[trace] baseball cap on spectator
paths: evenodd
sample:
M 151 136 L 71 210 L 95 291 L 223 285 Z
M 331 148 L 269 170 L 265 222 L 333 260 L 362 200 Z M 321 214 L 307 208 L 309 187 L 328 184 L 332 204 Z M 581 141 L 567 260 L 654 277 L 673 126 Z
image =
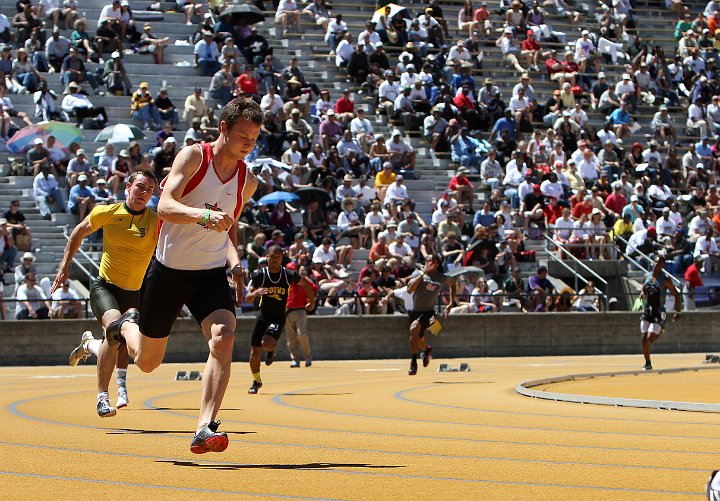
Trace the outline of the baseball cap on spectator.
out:
M 663 104 L 659 106 L 659 110 L 662 111 L 666 111 L 668 109 L 666 105 L 664 104 Z
M 194 88 L 194 92 L 202 92 L 202 91 L 201 87 L 197 86 Z
M 406 66 L 406 70 L 408 70 L 408 71 L 412 69 L 414 72 L 415 68 L 414 64 L 411 63 Z
M 650 226 L 649 228 L 648 226 L 647 232 L 650 234 L 656 234 L 656 228 L 654 226 Z
M 118 155 L 119 157 L 128 158 L 130 157 L 128 150 L 122 149 L 119 153 Z
M 116 58 L 120 58 L 120 53 L 117 51 L 115 51 L 111 53 L 111 58 L 115 59 Z
M 591 213 L 591 215 L 595 215 L 602 214 L 602 213 L 599 208 L 594 208 Z
M 139 88 L 149 88 L 149 84 L 146 82 L 142 82 L 139 84 Z
M 705 167 L 706 166 L 702 163 L 697 163 L 696 165 L 696 169 L 704 169 Z
M 568 117 L 570 117 L 571 116 L 571 112 L 569 110 L 565 110 L 564 112 L 563 110 L 563 116 Z
M 404 179 L 402 175 L 400 174 L 399 173 L 396 177 L 396 181 L 402 181 Z
M 298 108 L 294 108 L 291 112 L 291 115 L 298 115 L 300 114 L 300 110 Z M 331 109 L 330 111 L 332 111 Z M 329 112 L 328 113 L 329 115 Z
M 296 270 L 297 268 L 297 264 L 294 262 L 290 262 L 284 267 L 287 269 L 292 270 Z
M 598 75 L 598 79 L 606 78 L 606 76 L 604 72 L 599 72 Z
M 144 26 L 144 30 L 149 30 L 153 27 L 151 25 L 146 23 Z
M 388 169 L 392 168 L 392 164 L 388 161 L 387 161 L 383 163 L 383 167 L 384 169 Z
M 76 152 L 76 156 L 85 155 L 85 151 L 82 149 L 78 149 Z
M 508 27 L 504 29 L 504 34 L 513 34 L 513 29 Z
M 7 219 L 5 218 L 0 218 L 0 226 L 6 225 L 7 223 Z
M 88 175 L 82 174 L 77 178 L 78 182 L 87 181 L 88 177 L 86 176 Z
M 630 78 L 631 78 L 629 74 L 626 73 L 622 75 L 622 80 L 630 80 Z
M 58 26 L 54 26 L 52 30 L 52 33 L 60 33 L 60 30 Z M 5 47 L 6 46 L 3 46 L 3 50 Z
M 335 116 L 335 111 L 333 109 L 329 109 L 326 114 L 328 116 Z M 299 113 L 299 110 L 298 111 Z
M 107 181 L 105 179 L 101 178 L 96 181 L 96 184 L 100 185 L 101 184 L 107 184 Z
M 35 145 L 42 145 L 43 143 L 43 139 L 39 137 L 33 141 L 34 146 Z
M 702 82 L 706 82 L 708 81 L 707 77 L 703 75 L 703 76 L 700 77 L 700 81 Z
M 570 165 L 575 165 L 575 161 L 571 158 L 567 160 L 567 164 Z
M 533 192 L 540 192 L 540 186 L 537 184 L 533 184 Z
M 346 174 L 343 178 L 343 182 L 352 182 L 353 180 L 352 176 L 351 176 L 348 174 Z
M 397 222 L 393 221 L 390 221 L 387 225 L 388 228 L 397 228 Z
M 384 46 L 383 42 L 378 42 L 374 44 L 376 49 Z
M 169 137 L 167 137 L 164 142 L 166 143 L 170 143 L 172 144 L 177 142 L 175 138 L 171 136 Z
M 398 136 L 402 136 L 402 134 L 399 130 L 395 129 L 394 129 L 391 135 L 393 137 Z

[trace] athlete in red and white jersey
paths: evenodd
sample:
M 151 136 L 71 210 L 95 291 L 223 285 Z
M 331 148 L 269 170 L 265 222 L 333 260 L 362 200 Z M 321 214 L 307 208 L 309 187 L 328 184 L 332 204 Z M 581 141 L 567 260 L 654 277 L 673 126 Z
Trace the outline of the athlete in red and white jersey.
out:
M 244 201 L 251 197 L 257 186 L 257 180 L 241 160 L 254 148 L 265 115 L 253 100 L 235 99 L 223 109 L 219 122 L 220 136 L 215 142 L 182 149 L 175 159 L 170 173 L 164 181 L 158 211 L 162 223 L 156 258 L 150 265 L 143 285 L 140 310 L 131 309 L 105 329 L 105 339 L 111 347 L 124 338 L 129 352 L 138 367 L 145 372 L 151 372 L 160 365 L 164 356 L 170 331 L 183 305 L 187 307 L 200 326 L 209 346 L 210 352 L 203 376 L 203 385 L 199 419 L 196 434 L 191 444 L 193 453 L 222 452 L 228 447 L 227 434 L 217 432 L 216 417 L 229 381 L 236 320 L 231 288 L 228 283 L 225 269 L 230 268 L 235 288 L 236 303 L 241 296 L 244 285 L 244 274 L 237 251 L 237 220 Z
M 208 232 L 202 222 L 195 224 L 179 224 L 162 221 L 156 256 L 158 261 L 169 268 L 187 270 L 204 270 L 225 266 L 229 235 L 225 232 Z M 192 147 L 200 150 L 202 161 L 185 187 L 179 202 L 184 205 L 212 211 L 217 211 L 232 215 L 235 220 L 244 204 L 242 196 L 248 176 L 245 164 L 242 160 L 238 162 L 238 168 L 231 178 L 224 180 L 219 177 L 213 161 L 213 143 L 201 143 Z M 164 181 L 160 186 L 164 188 Z

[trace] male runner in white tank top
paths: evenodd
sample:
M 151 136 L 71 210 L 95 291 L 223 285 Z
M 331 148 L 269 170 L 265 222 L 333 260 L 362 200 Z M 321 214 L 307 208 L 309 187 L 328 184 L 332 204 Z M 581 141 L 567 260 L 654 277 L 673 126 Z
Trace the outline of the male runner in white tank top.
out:
M 193 453 L 222 452 L 227 448 L 228 440 L 226 433 L 218 433 L 216 417 L 229 381 L 236 321 L 232 291 L 226 277 L 226 266 L 230 269 L 235 288 L 235 302 L 239 304 L 244 286 L 244 274 L 237 251 L 237 221 L 244 202 L 251 197 L 257 186 L 257 180 L 241 160 L 254 149 L 263 119 L 263 112 L 253 100 L 235 99 L 225 106 L 219 120 L 220 137 L 215 141 L 182 149 L 174 160 L 170 173 L 161 184 L 163 189 L 158 208 L 161 225 L 156 257 L 149 267 L 143 286 L 139 312 L 133 308 L 106 328 L 105 338 L 111 346 L 124 337 L 129 352 L 142 372 L 151 372 L 160 365 L 164 356 L 171 328 L 184 303 L 201 327 L 211 349 L 202 380 L 202 396 L 198 426 L 190 448 Z

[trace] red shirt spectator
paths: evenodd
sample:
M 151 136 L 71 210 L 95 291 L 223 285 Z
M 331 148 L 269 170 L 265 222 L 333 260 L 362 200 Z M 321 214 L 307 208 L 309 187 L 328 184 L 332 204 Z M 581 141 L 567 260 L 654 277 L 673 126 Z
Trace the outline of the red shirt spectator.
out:
M 563 207 L 556 202 L 550 201 L 543 209 L 548 224 L 555 224 L 556 220 L 562 217 Z M 553 198 L 550 198 L 550 200 L 557 200 Z
M 374 244 L 372 246 L 369 255 L 369 259 L 374 262 L 378 260 L 387 256 L 388 254 L 388 249 L 386 243 L 380 240 L 379 240 Z
M 618 214 L 622 214 L 622 210 L 627 204 L 627 200 L 620 190 L 616 190 L 616 191 L 608 196 L 605 201 L 605 204 L 608 209 Z
M 358 295 L 361 297 L 365 297 L 370 298 L 367 304 L 372 307 L 378 304 L 380 298 L 380 294 L 378 290 L 373 287 L 371 282 L 364 280 L 362 287 L 358 289 Z
M 695 262 L 686 269 L 684 277 L 685 281 L 689 283 L 692 289 L 699 287 L 703 285 L 700 272 L 697 267 L 697 265 Z
M 303 288 L 298 284 L 290 284 L 286 309 L 304 309 L 308 302 L 308 298 Z M 308 282 L 315 293 L 317 292 L 318 288 L 310 279 Z
M 490 14 L 490 13 L 487 7 L 480 7 L 474 11 L 474 21 L 477 22 L 483 22 L 487 20 L 489 20 Z
M 533 30 L 527 30 L 527 38 L 523 41 L 522 46 L 522 51 L 540 51 L 541 49 L 540 45 L 535 38 Z
M 560 73 L 565 71 L 565 65 L 552 54 L 545 62 L 546 69 L 549 75 L 552 75 L 556 73 Z
M 574 218 L 578 219 L 584 214 L 591 215 L 593 208 L 592 202 L 580 202 L 582 203 L 577 203 L 573 209 L 572 213 Z
M 459 185 L 468 186 L 472 188 L 473 186 L 469 179 L 465 175 L 459 176 L 456 175 L 451 178 L 448 189 L 456 192 Z
M 244 93 L 249 94 L 258 95 L 258 82 L 256 78 L 252 76 L 245 74 L 241 74 L 236 80 L 236 86 L 241 89 Z
M 344 95 L 344 96 L 340 98 L 336 101 L 335 108 L 335 112 L 339 114 L 342 113 L 354 113 L 354 103 L 348 96 Z
M 461 110 L 475 109 L 475 105 L 468 96 L 461 92 L 454 97 L 453 102 L 456 107 Z

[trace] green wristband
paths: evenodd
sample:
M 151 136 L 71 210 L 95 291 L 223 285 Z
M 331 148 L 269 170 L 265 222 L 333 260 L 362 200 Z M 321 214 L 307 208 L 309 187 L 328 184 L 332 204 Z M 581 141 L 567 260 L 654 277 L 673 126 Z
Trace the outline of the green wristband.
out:
M 209 210 L 208 208 L 207 211 L 203 218 L 202 217 L 201 222 L 202 226 L 207 227 L 209 220 L 211 212 L 210 208 Z

